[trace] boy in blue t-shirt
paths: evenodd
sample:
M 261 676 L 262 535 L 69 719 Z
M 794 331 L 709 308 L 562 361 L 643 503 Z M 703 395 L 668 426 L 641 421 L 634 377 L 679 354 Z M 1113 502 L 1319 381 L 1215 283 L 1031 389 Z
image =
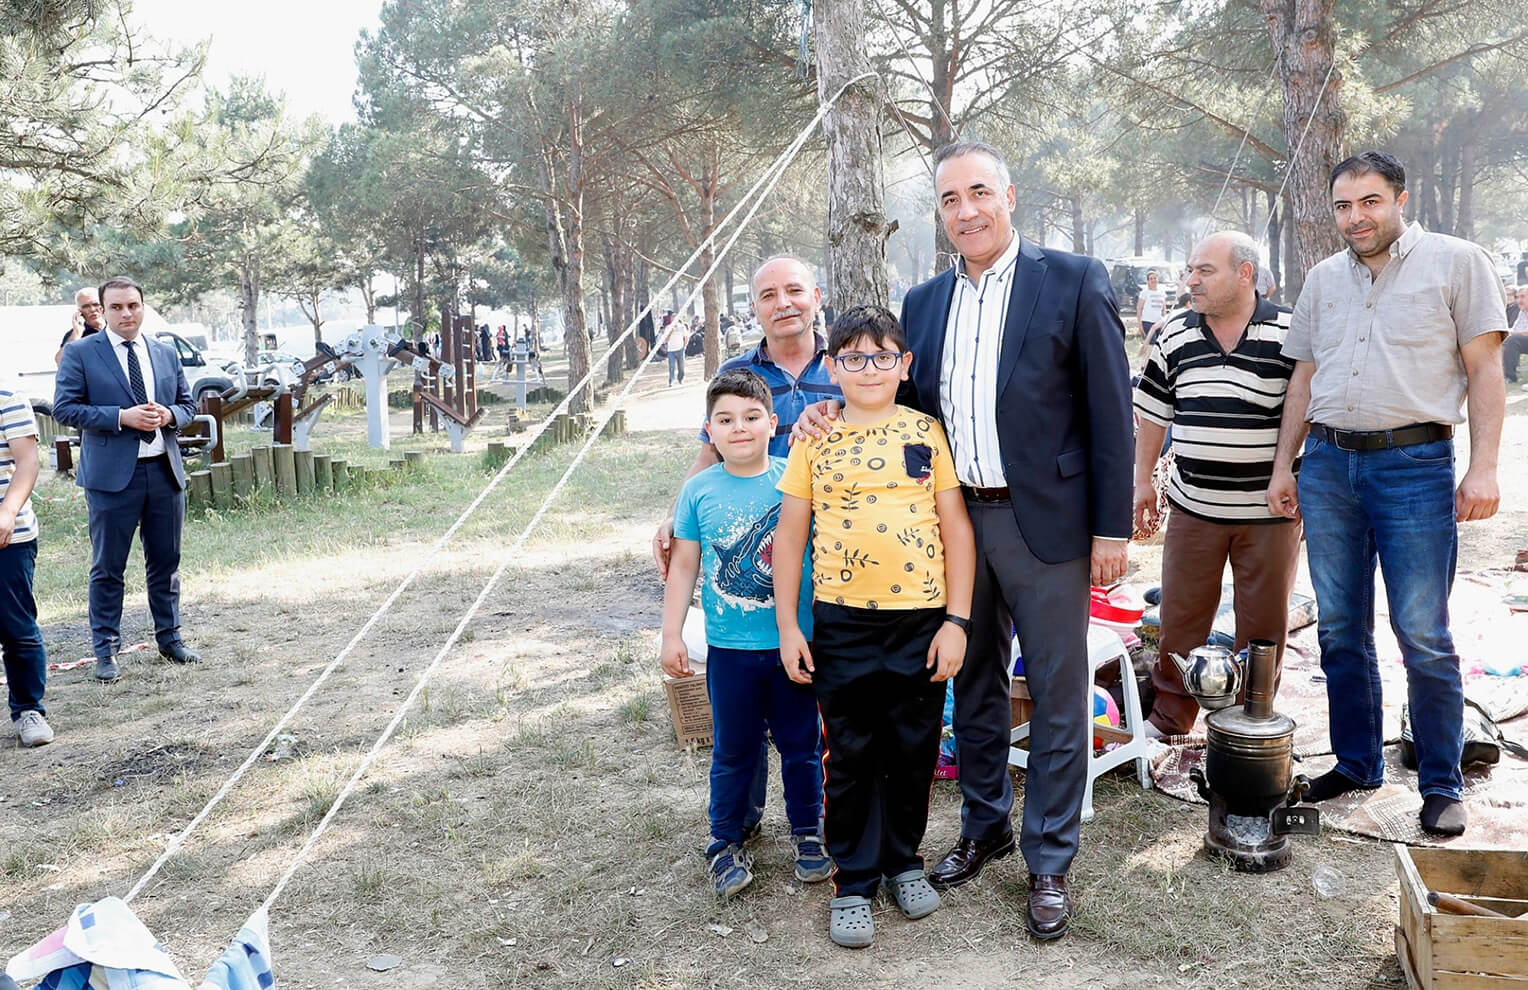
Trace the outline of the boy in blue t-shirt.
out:
M 821 771 L 817 762 L 818 714 L 812 690 L 791 682 L 781 665 L 773 589 L 773 543 L 782 498 L 776 487 L 787 462 L 768 453 L 776 422 L 769 388 L 756 373 L 742 369 L 720 373 L 707 389 L 707 427 L 722 461 L 687 480 L 677 500 L 662 627 L 661 668 L 673 678 L 693 675 L 681 633 L 698 574 L 705 570 L 702 597 L 707 644 L 706 686 L 712 707 L 713 739 L 709 811 L 712 839 L 706 851 L 717 895 L 728 899 L 752 882 L 752 859 L 743 847 L 745 817 L 752 803 L 749 791 L 763 747 L 766 723 L 779 752 L 787 815 L 795 842 L 795 875 L 808 883 L 826 879 L 834 869 L 819 832 L 822 797 Z M 811 636 L 811 598 L 804 597 L 798 618 L 805 635 Z M 782 563 L 800 571 L 803 585 L 810 584 L 809 557 Z

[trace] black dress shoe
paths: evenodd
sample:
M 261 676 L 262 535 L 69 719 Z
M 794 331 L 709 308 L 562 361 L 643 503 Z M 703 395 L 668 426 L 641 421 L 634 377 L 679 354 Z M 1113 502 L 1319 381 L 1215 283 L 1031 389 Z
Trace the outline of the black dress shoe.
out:
M 1026 924 L 1031 935 L 1040 940 L 1054 940 L 1065 934 L 1069 926 L 1072 910 L 1072 903 L 1067 889 L 1065 876 L 1029 874 L 1030 890 L 1027 907 Z
M 979 840 L 963 836 L 928 875 L 928 882 L 937 889 L 946 889 L 958 886 L 975 878 L 989 861 L 999 859 L 1012 853 L 1015 848 L 1014 834 L 1010 831 L 991 839 Z
M 95 677 L 99 680 L 105 682 L 114 682 L 120 677 L 120 671 L 118 665 L 113 658 L 97 658 L 96 663 Z
M 201 661 L 201 655 L 187 647 L 183 642 L 178 642 L 158 647 L 161 657 L 172 662 L 182 664 L 195 663 Z

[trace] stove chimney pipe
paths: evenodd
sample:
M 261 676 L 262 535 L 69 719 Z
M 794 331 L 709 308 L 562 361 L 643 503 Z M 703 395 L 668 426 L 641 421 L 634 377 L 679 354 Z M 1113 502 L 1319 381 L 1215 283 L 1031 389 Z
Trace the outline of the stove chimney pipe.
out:
M 1249 718 L 1265 719 L 1272 716 L 1275 690 L 1277 646 L 1272 640 L 1254 639 L 1248 642 L 1247 690 L 1244 711 Z

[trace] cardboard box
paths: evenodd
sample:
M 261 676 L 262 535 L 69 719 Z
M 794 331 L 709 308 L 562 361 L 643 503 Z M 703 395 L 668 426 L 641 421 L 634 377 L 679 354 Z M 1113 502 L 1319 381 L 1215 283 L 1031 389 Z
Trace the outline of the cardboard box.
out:
M 693 676 L 682 678 L 664 677 L 664 687 L 679 748 L 686 749 L 692 744 L 704 746 L 710 744 L 712 737 L 712 713 L 706 686 L 706 667 L 692 658 L 691 665 L 695 672 Z
M 1428 891 L 1449 893 L 1505 915 L 1528 913 L 1528 852 L 1442 848 L 1411 848 L 1398 844 L 1394 847 L 1400 892 L 1399 919 L 1395 934 L 1397 958 L 1412 990 L 1460 990 L 1489 987 L 1499 990 L 1528 990 L 1528 917 L 1495 918 L 1457 915 L 1439 911 L 1428 903 Z

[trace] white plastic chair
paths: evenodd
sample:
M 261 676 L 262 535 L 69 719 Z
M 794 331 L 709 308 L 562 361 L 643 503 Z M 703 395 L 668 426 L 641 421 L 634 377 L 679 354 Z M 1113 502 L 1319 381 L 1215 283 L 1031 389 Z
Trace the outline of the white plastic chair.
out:
M 1109 663 L 1119 663 L 1123 698 L 1122 729 L 1093 722 L 1093 694 L 1090 689 L 1087 698 L 1087 738 L 1088 766 L 1081 816 L 1084 822 L 1094 817 L 1093 800 L 1094 779 L 1099 775 L 1134 758 L 1141 786 L 1146 790 L 1151 788 L 1150 763 L 1138 690 L 1128 651 L 1119 635 L 1113 630 L 1090 624 L 1088 635 L 1089 669 L 1095 675 L 1099 668 Z M 1030 727 L 1027 722 L 1012 728 L 1008 764 L 1027 769 L 1028 750 L 1015 745 L 1029 737 Z M 1093 737 L 1120 744 L 1100 754 L 1094 751 Z M 1013 644 L 1014 655 L 1022 656 L 1022 650 L 1016 638 Z

